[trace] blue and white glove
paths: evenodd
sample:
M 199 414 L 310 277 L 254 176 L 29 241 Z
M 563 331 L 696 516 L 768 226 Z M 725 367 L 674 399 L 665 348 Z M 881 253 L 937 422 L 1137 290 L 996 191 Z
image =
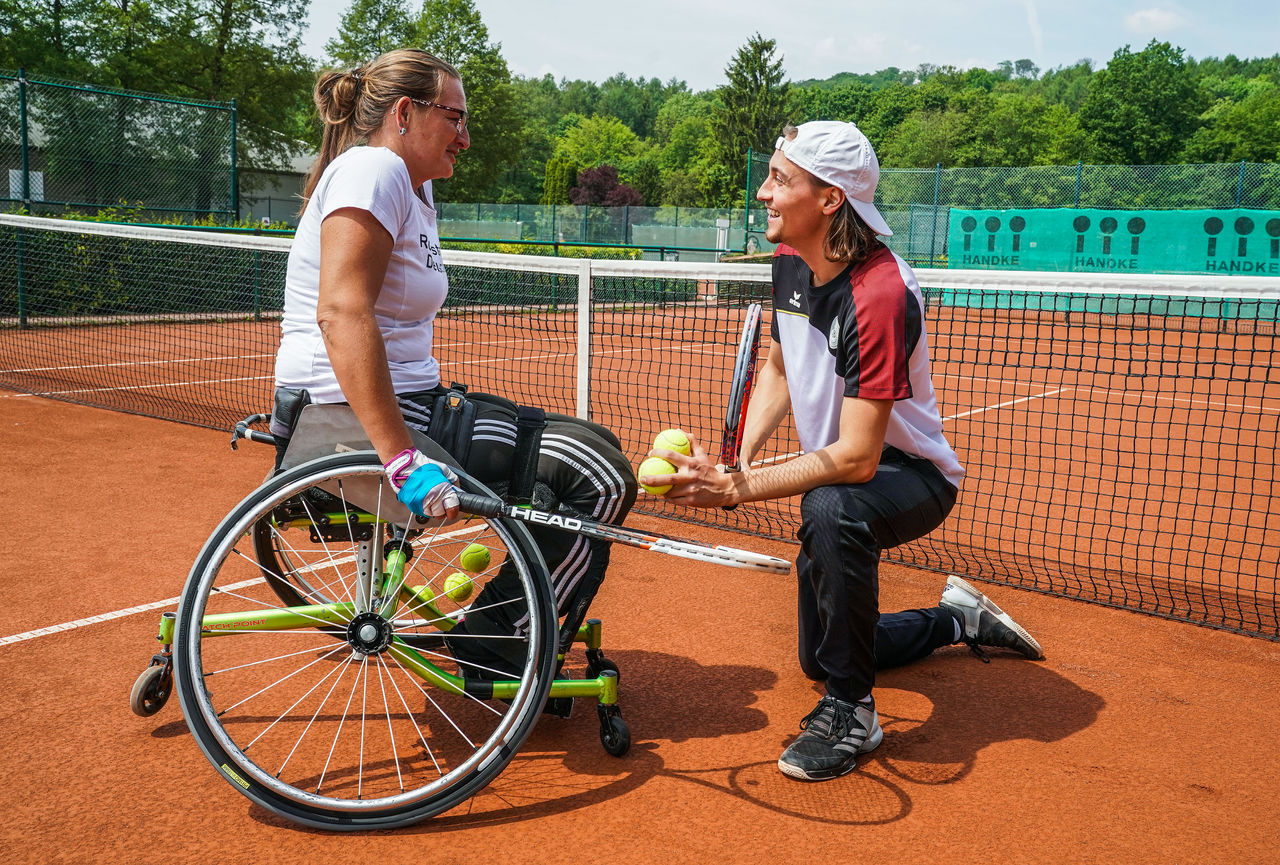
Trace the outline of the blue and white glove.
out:
M 399 501 L 404 504 L 415 514 L 435 518 L 448 517 L 447 511 L 459 507 L 457 491 L 453 485 L 458 480 L 457 476 L 448 466 L 427 457 L 415 448 L 407 448 L 384 464 L 384 470 Z

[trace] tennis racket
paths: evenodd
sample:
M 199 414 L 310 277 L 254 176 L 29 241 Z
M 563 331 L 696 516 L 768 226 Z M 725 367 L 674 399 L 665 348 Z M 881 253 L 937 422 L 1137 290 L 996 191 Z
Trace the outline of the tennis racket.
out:
M 651 532 L 642 532 L 587 519 L 509 505 L 499 499 L 459 491 L 460 511 L 487 518 L 503 517 L 534 525 L 543 525 L 601 540 L 618 543 L 678 557 L 743 569 L 782 574 L 790 573 L 790 562 L 783 559 L 724 546 L 713 546 Z
M 721 444 L 720 461 L 728 472 L 737 472 L 740 468 L 742 436 L 754 380 L 762 326 L 762 306 L 758 303 L 753 303 L 748 306 L 735 361 L 724 422 L 724 431 Z M 724 509 L 731 510 L 737 505 L 727 505 Z

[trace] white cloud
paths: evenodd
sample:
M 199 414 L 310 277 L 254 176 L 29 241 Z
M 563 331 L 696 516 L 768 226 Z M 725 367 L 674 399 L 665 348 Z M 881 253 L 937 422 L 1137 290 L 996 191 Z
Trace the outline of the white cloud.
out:
M 1137 11 L 1125 17 L 1124 22 L 1126 29 L 1134 33 L 1143 35 L 1157 33 L 1166 33 L 1180 28 L 1189 22 L 1176 10 L 1157 8 L 1151 8 Z

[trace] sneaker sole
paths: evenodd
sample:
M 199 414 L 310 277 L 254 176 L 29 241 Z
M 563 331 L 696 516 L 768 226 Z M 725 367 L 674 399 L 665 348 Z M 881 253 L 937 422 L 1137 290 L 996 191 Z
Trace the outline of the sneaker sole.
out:
M 1044 660 L 1044 652 L 1039 643 L 1023 628 L 985 595 L 966 581 L 954 575 L 947 578 L 947 586 L 953 586 L 977 598 L 979 607 L 993 616 L 1015 633 L 1030 646 L 1035 650 L 1036 654 L 1031 660 Z
M 850 760 L 847 764 L 835 769 L 816 772 L 807 772 L 799 767 L 785 763 L 780 759 L 777 764 L 780 771 L 791 778 L 802 781 L 818 781 L 829 780 L 840 777 L 851 772 L 857 768 L 857 757 L 872 752 L 880 746 L 883 740 L 883 729 L 878 726 L 857 751 L 854 759 Z

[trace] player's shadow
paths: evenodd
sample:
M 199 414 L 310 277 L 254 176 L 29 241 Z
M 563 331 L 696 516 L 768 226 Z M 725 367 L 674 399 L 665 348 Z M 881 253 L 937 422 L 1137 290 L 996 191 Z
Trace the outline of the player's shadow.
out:
M 957 783 L 971 771 L 978 753 L 989 745 L 1022 739 L 1048 743 L 1061 740 L 1092 725 L 1105 703 L 1102 699 L 1042 665 L 996 654 L 988 666 L 967 655 L 967 650 L 947 649 L 925 661 L 877 675 L 877 692 L 892 711 L 879 710 L 885 737 L 883 745 L 869 757 L 860 760 L 858 770 L 838 779 L 818 784 L 803 784 L 780 775 L 775 758 L 740 766 L 688 770 L 666 769 L 663 773 L 741 798 L 787 816 L 828 824 L 865 825 L 894 823 L 912 812 L 911 786 Z M 795 733 L 780 730 L 775 753 L 780 753 Z
M 619 705 L 632 733 L 632 749 L 620 759 L 607 754 L 601 745 L 595 700 L 577 699 L 570 719 L 543 716 L 513 760 L 484 790 L 443 815 L 398 831 L 408 833 L 433 833 L 515 822 L 569 812 L 626 795 L 663 771 L 663 762 L 656 749 L 659 743 L 726 737 L 767 728 L 769 720 L 763 711 L 753 707 L 758 695 L 774 687 L 778 675 L 769 669 L 739 665 L 705 665 L 686 657 L 659 652 L 610 650 L 607 656 L 620 667 Z M 311 832 L 255 805 L 250 807 L 250 816 L 262 823 L 302 832 Z

